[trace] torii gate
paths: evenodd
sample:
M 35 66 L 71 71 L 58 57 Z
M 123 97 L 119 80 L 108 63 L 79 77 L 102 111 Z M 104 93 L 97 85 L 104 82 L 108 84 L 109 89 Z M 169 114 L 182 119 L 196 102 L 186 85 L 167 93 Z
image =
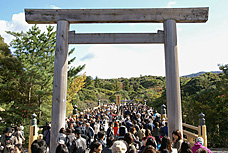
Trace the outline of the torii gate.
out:
M 162 8 L 140 9 L 25 9 L 25 15 L 27 23 L 36 24 L 57 24 L 56 47 L 54 69 L 53 97 L 52 102 L 51 140 L 51 145 L 50 152 L 55 152 L 56 145 L 57 145 L 55 140 L 58 134 L 59 129 L 65 126 L 66 106 L 67 80 L 67 68 L 68 44 L 141 44 L 164 43 L 165 51 L 166 82 L 168 124 L 169 136 L 171 136 L 172 131 L 179 129 L 182 133 L 182 120 L 181 103 L 180 86 L 178 62 L 177 49 L 177 40 L 176 23 L 203 23 L 207 21 L 209 8 L 207 6 L 202 8 Z M 151 23 L 163 23 L 164 31 L 158 31 L 158 33 L 106 33 L 101 34 L 97 33 L 91 34 L 77 34 L 73 31 L 69 31 L 69 25 L 72 23 Z

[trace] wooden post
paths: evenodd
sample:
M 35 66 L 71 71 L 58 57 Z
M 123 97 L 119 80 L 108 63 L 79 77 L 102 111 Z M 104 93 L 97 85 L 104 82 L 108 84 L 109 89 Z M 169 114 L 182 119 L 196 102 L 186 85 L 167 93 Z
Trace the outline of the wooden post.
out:
M 178 63 L 177 48 L 177 42 L 176 25 L 176 21 L 171 19 L 170 20 L 166 20 L 164 23 L 165 43 L 164 48 L 165 46 L 165 57 L 166 77 L 166 84 L 167 104 L 168 125 L 168 131 L 169 137 L 172 137 L 172 131 L 176 130 L 180 130 L 183 135 L 182 125 L 182 121 L 181 102 L 180 86 L 179 73 Z
M 54 153 L 57 145 L 56 142 L 56 138 L 60 129 L 60 128 L 64 127 L 65 128 L 66 105 L 67 84 L 67 68 L 68 62 L 67 58 L 68 54 L 68 40 L 69 22 L 67 21 L 61 20 L 57 22 L 56 47 L 55 53 L 54 74 L 53 89 L 52 110 L 51 132 L 50 143 L 50 153 Z
M 203 138 L 204 140 L 204 144 L 203 144 L 206 148 L 207 146 L 207 133 L 206 129 L 205 118 L 204 119 L 205 115 L 206 114 L 200 113 L 202 114 L 199 114 L 200 119 L 199 117 L 198 133 L 198 136 Z
M 33 141 L 37 139 L 38 135 L 37 121 L 36 117 L 38 116 L 34 113 L 33 112 L 32 117 L 29 133 L 29 143 L 28 152 L 31 153 L 31 145 L 33 142 Z

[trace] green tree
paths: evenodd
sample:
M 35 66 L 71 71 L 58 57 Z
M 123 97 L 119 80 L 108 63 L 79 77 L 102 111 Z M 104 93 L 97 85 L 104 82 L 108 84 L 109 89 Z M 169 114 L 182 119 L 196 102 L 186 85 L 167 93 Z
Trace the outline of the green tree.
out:
M 130 87 L 130 85 L 128 79 L 124 79 L 123 86 L 124 90 L 129 91 Z
M 120 89 L 120 82 L 119 84 L 118 80 L 115 81 L 115 87 L 114 85 L 115 91 L 119 91 Z
M 0 36 L 0 103 L 0 107 L 6 110 L 4 111 L 0 111 L 0 115 L 2 119 L 2 122 L 0 122 L 0 132 L 3 132 L 3 128 L 6 126 L 10 126 L 12 123 L 21 121 L 22 119 L 23 110 L 25 110 L 25 106 L 18 107 L 17 108 L 15 104 L 21 99 L 21 94 L 19 93 L 23 90 L 21 90 L 20 83 L 19 79 L 23 70 L 22 67 L 21 63 L 19 62 L 17 58 L 12 55 L 8 45 L 4 43 L 4 39 Z
M 94 80 L 94 84 L 95 88 L 102 88 L 103 86 L 103 84 L 101 80 L 96 76 Z
M 39 114 L 39 119 L 45 122 L 48 116 L 49 120 L 51 115 L 50 109 L 52 98 L 53 82 L 54 68 L 55 48 L 56 36 L 56 32 L 52 26 L 47 26 L 46 29 L 47 32 L 42 32 L 35 24 L 29 31 L 25 32 L 12 32 L 8 31 L 7 33 L 13 35 L 14 39 L 11 43 L 11 45 L 14 49 L 14 55 L 22 65 L 23 69 L 22 74 L 20 79 L 20 84 L 23 89 L 21 92 L 22 98 L 19 102 L 25 105 L 34 106 L 35 109 L 30 109 L 30 115 L 33 111 L 37 112 L 37 107 Z M 84 69 L 85 65 L 76 67 L 70 67 L 70 64 L 75 61 L 75 57 L 68 61 L 69 68 L 68 73 L 68 83 L 69 85 L 73 82 L 75 77 L 78 73 Z M 76 49 L 72 49 L 68 53 L 70 56 Z M 42 116 L 42 110 L 45 111 L 46 116 Z
M 42 113 L 42 104 L 45 102 L 51 101 L 52 90 L 52 86 L 54 70 L 55 41 L 56 32 L 52 29 L 55 27 L 49 26 L 47 28 L 47 33 L 43 32 L 35 25 L 29 31 L 25 32 L 12 32 L 8 31 L 7 33 L 13 35 L 14 39 L 11 43 L 11 45 L 14 49 L 14 55 L 21 63 L 23 67 L 23 72 L 20 81 L 24 87 L 22 103 L 28 105 L 37 105 L 39 109 L 39 118 L 41 118 Z

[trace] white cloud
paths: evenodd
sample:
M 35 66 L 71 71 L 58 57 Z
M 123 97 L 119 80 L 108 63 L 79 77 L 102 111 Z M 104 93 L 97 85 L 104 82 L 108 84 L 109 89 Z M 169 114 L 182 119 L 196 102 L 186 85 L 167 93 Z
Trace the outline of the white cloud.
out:
M 25 20 L 25 15 L 24 13 L 20 13 L 18 14 L 13 14 L 12 19 L 11 21 L 0 20 L 0 35 L 4 38 L 4 42 L 8 44 L 11 42 L 14 37 L 6 33 L 5 31 L 9 31 L 18 32 L 23 31 L 25 32 L 35 24 L 28 24 Z M 48 26 L 45 24 L 38 24 L 37 26 L 39 27 L 41 31 L 45 31 L 46 30 L 46 26 Z
M 171 8 L 173 4 L 174 6 L 176 3 L 176 1 L 170 1 L 168 4 L 167 8 Z
M 13 36 L 10 35 L 5 32 L 6 31 L 12 31 L 17 32 L 21 31 L 28 30 L 29 26 L 25 21 L 25 17 L 24 13 L 18 13 L 20 14 L 15 14 L 12 16 L 12 20 L 10 21 L 8 21 L 0 20 L 0 34 L 4 39 L 7 44 L 12 40 Z
M 50 9 L 61 9 L 61 8 L 53 5 L 49 6 L 52 8 Z

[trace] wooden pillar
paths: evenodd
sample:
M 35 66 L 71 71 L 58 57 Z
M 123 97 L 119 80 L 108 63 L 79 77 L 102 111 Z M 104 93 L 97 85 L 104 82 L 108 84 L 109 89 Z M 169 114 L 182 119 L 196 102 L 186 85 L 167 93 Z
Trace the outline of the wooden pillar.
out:
M 205 118 L 204 119 L 205 115 L 206 114 L 200 113 L 202 114 L 199 114 L 200 119 L 199 117 L 198 133 L 198 136 L 203 138 L 204 140 L 204 144 L 203 144 L 206 148 L 207 146 L 207 133 L 206 129 Z
M 67 83 L 67 70 L 68 62 L 67 58 L 68 54 L 68 40 L 69 22 L 64 20 L 57 21 L 56 47 L 55 53 L 54 72 L 53 90 L 52 107 L 51 127 L 50 148 L 50 153 L 54 153 L 57 145 L 56 142 L 56 138 L 59 132 L 60 128 L 64 127 L 65 129 L 66 106 Z
M 182 120 L 181 101 L 180 87 L 179 70 L 178 66 L 177 45 L 177 40 L 176 25 L 176 21 L 174 20 L 166 20 L 163 25 L 164 25 L 165 41 L 165 57 L 166 77 L 166 84 L 167 104 L 168 125 L 168 133 L 171 138 L 172 138 L 172 131 L 176 130 L 180 130 L 183 136 L 182 124 Z

